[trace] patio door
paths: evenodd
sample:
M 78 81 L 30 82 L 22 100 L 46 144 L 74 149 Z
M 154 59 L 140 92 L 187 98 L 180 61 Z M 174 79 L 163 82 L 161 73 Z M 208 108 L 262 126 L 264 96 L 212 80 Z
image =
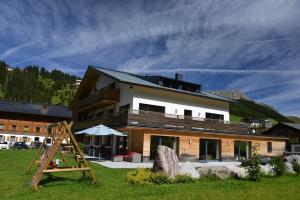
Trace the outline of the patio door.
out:
M 251 154 L 251 142 L 249 141 L 234 141 L 234 151 L 235 159 L 240 161 L 242 160 L 249 159 Z
M 150 159 L 154 159 L 157 153 L 157 149 L 158 145 L 160 145 L 167 146 L 175 151 L 178 157 L 179 149 L 179 138 L 177 137 L 158 136 L 151 136 L 150 147 Z
M 221 150 L 220 140 L 208 139 L 200 139 L 200 160 L 209 161 L 215 161 L 220 160 L 221 156 L 221 153 L 220 148 Z

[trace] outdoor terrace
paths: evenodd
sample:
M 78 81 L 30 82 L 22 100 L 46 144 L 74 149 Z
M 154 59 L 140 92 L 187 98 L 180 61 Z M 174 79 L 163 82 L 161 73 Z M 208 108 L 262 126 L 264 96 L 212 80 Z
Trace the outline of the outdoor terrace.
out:
M 106 116 L 101 119 L 92 119 L 84 121 L 76 122 L 74 126 L 75 131 L 80 130 L 97 125 L 102 124 L 107 126 L 115 128 L 128 127 L 139 127 L 158 128 L 180 130 L 194 131 L 209 132 L 219 133 L 238 134 L 244 134 L 248 133 L 250 129 L 250 125 L 246 123 L 228 122 L 228 121 L 208 119 L 204 118 L 194 117 L 179 115 L 175 115 L 162 113 L 149 111 L 144 111 L 138 110 L 132 112 L 121 114 L 117 113 L 117 114 L 110 116 Z

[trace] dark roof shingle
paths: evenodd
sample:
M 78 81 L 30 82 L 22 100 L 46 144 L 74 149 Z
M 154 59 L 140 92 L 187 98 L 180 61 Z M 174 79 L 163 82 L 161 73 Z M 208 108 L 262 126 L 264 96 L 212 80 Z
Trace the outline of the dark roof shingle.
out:
M 11 101 L 6 101 L 0 100 L 0 112 L 5 112 L 18 113 L 35 115 L 39 115 L 55 117 L 69 118 L 73 117 L 72 116 L 71 110 L 70 112 L 67 107 L 58 105 L 46 105 L 27 103 Z

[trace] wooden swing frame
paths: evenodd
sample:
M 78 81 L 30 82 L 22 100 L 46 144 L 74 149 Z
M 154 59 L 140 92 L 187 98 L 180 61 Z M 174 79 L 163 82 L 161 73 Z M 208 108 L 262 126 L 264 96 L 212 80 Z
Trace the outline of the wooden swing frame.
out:
M 84 155 L 79 146 L 71 130 L 73 122 L 68 123 L 65 121 L 57 123 L 48 126 L 47 134 L 42 144 L 41 144 L 33 158 L 29 164 L 26 170 L 27 173 L 30 173 L 35 162 L 39 166 L 32 178 L 31 185 L 34 190 L 38 191 L 38 186 L 41 180 L 42 180 L 43 174 L 49 174 L 59 172 L 65 172 L 82 171 L 84 177 L 86 171 L 92 183 L 96 183 L 96 177 L 92 169 L 90 168 L 88 163 L 84 157 Z M 70 143 L 74 148 L 73 155 L 76 162 L 78 166 L 73 166 L 69 167 L 65 158 L 63 154 L 60 149 L 61 145 L 64 140 Z M 57 168 L 49 165 L 53 160 L 58 152 L 59 152 L 64 163 L 66 167 L 61 167 Z M 50 136 L 52 144 L 49 149 L 45 149 L 46 141 Z M 41 157 L 41 153 L 44 155 L 42 160 Z

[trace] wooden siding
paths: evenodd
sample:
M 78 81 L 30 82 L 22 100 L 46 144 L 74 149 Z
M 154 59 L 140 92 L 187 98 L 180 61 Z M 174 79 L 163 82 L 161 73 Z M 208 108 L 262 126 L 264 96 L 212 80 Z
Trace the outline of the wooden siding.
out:
M 266 156 L 278 156 L 282 155 L 285 150 L 285 140 L 277 138 L 264 138 L 247 136 L 231 135 L 221 135 L 209 133 L 192 133 L 171 131 L 155 130 L 149 130 L 145 129 L 143 130 L 131 130 L 130 136 L 130 150 L 138 152 L 143 154 L 143 157 L 150 157 L 150 143 L 152 135 L 160 136 L 164 136 L 179 137 L 179 157 L 186 156 L 186 155 L 196 157 L 194 158 L 199 159 L 200 139 L 216 139 L 221 141 L 221 155 L 222 159 L 234 159 L 234 141 L 250 141 L 252 145 L 259 145 L 259 154 Z M 272 142 L 272 152 L 267 152 L 267 142 Z

